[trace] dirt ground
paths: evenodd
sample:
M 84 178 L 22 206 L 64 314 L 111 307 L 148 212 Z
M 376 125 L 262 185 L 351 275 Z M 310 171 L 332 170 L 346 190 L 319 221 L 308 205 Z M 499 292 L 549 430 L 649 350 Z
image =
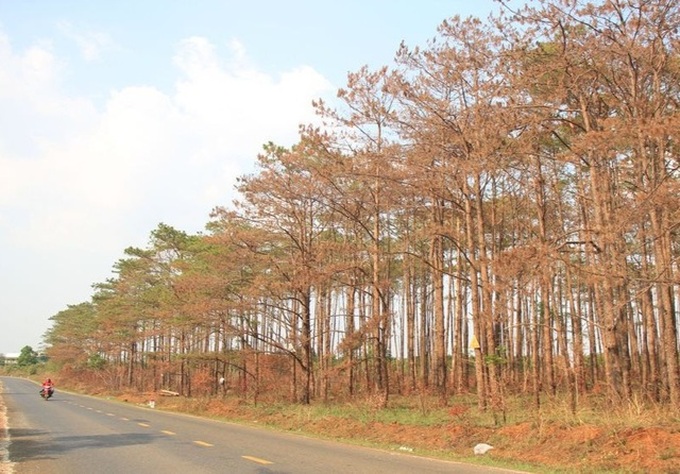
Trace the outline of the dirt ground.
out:
M 451 421 L 437 426 L 421 426 L 358 420 L 335 416 L 306 416 L 298 408 L 269 410 L 244 404 L 232 399 L 187 400 L 173 397 L 158 397 L 155 406 L 159 409 L 188 412 L 238 422 L 268 426 L 283 430 L 397 450 L 464 461 L 475 457 L 471 449 L 478 443 L 487 443 L 495 447 L 485 455 L 484 464 L 501 465 L 530 472 L 597 473 L 680 473 L 680 426 L 674 422 L 657 426 L 650 426 L 607 428 L 582 423 L 569 425 L 562 423 L 528 423 L 508 424 L 496 428 L 473 426 L 460 420 L 460 410 L 455 407 L 450 408 Z M 0 473 L 7 472 L 10 466 L 6 455 L 7 425 L 0 387 Z M 149 395 L 124 394 L 117 397 L 122 401 L 138 404 L 148 404 Z

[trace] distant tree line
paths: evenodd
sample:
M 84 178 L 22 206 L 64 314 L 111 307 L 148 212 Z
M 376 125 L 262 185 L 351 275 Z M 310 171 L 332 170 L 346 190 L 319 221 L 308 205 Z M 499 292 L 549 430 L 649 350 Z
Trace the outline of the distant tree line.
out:
M 608 0 L 590 4 L 579 0 L 551 0 L 517 11 L 505 10 L 487 21 L 455 17 L 444 21 L 426 47 L 399 47 L 393 66 L 351 73 L 335 108 L 319 100 L 315 105 L 324 126 L 302 126 L 298 143 L 288 149 L 269 143 L 258 158 L 258 171 L 238 180 L 239 199 L 232 208 L 215 208 L 204 234 L 190 235 L 162 223 L 152 232 L 148 248 L 129 248 L 114 267 L 114 278 L 96 285 L 91 301 L 70 306 L 52 317 L 53 325 L 45 337 L 50 356 L 66 370 L 98 377 L 116 389 L 171 390 L 187 395 L 217 394 L 223 389 L 244 397 L 270 397 L 301 402 L 370 396 L 383 406 L 394 393 L 430 392 L 446 400 L 453 394 L 475 391 L 480 408 L 502 409 L 506 394 L 529 394 L 537 407 L 545 396 L 567 395 L 573 408 L 589 393 L 604 393 L 613 404 L 635 399 L 680 406 L 678 339 L 680 191 L 680 4 L 674 0 Z
M 18 369 L 22 371 L 27 371 L 32 374 L 37 373 L 37 366 L 46 362 L 47 358 L 45 354 L 38 353 L 30 346 L 26 345 L 21 350 L 18 356 L 14 357 L 8 358 L 6 354 L 0 354 L 0 367 L 6 367 L 9 369 Z

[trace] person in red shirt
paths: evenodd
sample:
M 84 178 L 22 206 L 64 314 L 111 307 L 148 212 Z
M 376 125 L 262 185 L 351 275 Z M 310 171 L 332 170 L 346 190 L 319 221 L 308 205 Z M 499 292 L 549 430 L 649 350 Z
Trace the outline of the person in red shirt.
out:
M 45 392 L 49 395 L 47 396 L 52 396 L 52 395 L 54 391 L 54 385 L 50 378 L 48 378 L 43 382 L 41 392 Z

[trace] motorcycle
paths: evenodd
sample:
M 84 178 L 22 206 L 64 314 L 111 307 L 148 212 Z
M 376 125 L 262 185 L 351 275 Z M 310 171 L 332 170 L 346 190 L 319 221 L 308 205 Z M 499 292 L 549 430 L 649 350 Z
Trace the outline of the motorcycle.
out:
M 55 390 L 51 387 L 42 387 L 40 391 L 40 394 L 42 398 L 46 401 L 53 396 Z

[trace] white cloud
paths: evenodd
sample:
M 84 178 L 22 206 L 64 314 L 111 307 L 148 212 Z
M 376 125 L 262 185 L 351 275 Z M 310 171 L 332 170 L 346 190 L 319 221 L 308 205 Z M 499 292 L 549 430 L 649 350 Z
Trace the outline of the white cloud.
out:
M 235 55 L 232 64 L 238 68 L 224 68 L 214 54 L 213 46 L 201 38 L 191 38 L 183 43 L 174 61 L 185 75 L 177 82 L 175 100 L 190 129 L 208 139 L 201 142 L 204 146 L 215 147 L 210 154 L 217 157 L 226 153 L 241 155 L 258 151 L 261 144 L 270 139 L 276 141 L 288 139 L 297 132 L 297 124 L 314 120 L 310 101 L 331 90 L 331 85 L 325 78 L 309 67 L 303 67 L 283 73 L 280 77 L 272 77 L 248 65 L 243 46 L 234 40 L 229 45 Z
M 3 66 L 0 70 L 0 98 L 4 98 L 17 95 L 23 98 L 30 98 L 29 94 L 37 92 L 41 94 L 52 86 L 59 71 L 58 61 L 51 52 L 49 43 L 36 44 L 20 54 L 15 54 L 12 50 L 12 46 L 9 39 L 4 33 L 0 32 L 0 62 Z
M 191 233 L 202 229 L 213 206 L 230 204 L 236 177 L 248 171 L 266 140 L 289 146 L 297 139 L 298 124 L 313 121 L 310 100 L 332 92 L 330 83 L 310 67 L 301 67 L 272 78 L 249 63 L 244 47 L 235 41 L 229 45 L 230 56 L 220 57 L 218 49 L 205 38 L 191 38 L 181 43 L 174 60 L 178 70 L 173 91 L 163 91 L 151 84 L 130 86 L 102 93 L 108 98 L 100 108 L 84 97 L 64 94 L 62 84 L 69 76 L 68 61 L 56 54 L 49 43 L 38 44 L 21 51 L 14 51 L 8 39 L 0 31 L 0 285 L 5 296 L 0 300 L 0 326 L 11 323 L 15 334 L 27 335 L 46 325 L 46 318 L 70 304 L 78 303 L 92 294 L 90 285 L 104 281 L 127 246 L 144 246 L 151 230 L 161 221 Z M 1 347 L 12 347 L 13 341 L 0 337 Z
M 0 122 L 13 124 L 0 130 L 0 212 L 0 224 L 4 236 L 26 247 L 68 248 L 86 241 L 95 248 L 124 247 L 135 242 L 124 241 L 140 234 L 139 223 L 147 226 L 142 231 L 147 234 L 160 220 L 192 232 L 201 228 L 211 207 L 230 203 L 236 177 L 248 170 L 266 140 L 290 145 L 296 138 L 298 124 L 314 120 L 310 100 L 331 91 L 330 83 L 310 67 L 301 67 L 272 78 L 249 64 L 243 46 L 234 41 L 229 46 L 233 56 L 220 58 L 214 45 L 204 38 L 194 37 L 182 42 L 174 59 L 178 72 L 175 90 L 168 94 L 150 86 L 131 86 L 111 92 L 103 111 L 84 98 L 64 96 L 59 87 L 63 74 L 62 63 L 47 46 L 35 46 L 23 52 L 13 52 L 6 37 L 0 36 L 0 99 Z
M 103 32 L 90 29 L 77 28 L 69 22 L 62 21 L 57 24 L 58 29 L 68 38 L 74 41 L 79 48 L 82 58 L 88 61 L 95 61 L 101 59 L 102 52 L 116 47 L 114 42 L 110 36 Z

